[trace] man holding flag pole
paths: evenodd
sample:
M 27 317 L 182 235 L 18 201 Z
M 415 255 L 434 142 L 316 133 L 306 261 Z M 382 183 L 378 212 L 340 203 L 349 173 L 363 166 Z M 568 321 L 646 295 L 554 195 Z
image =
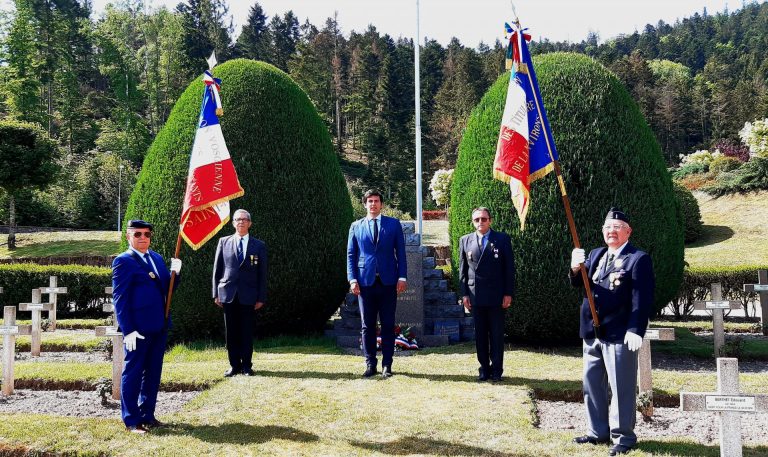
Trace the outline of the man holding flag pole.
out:
M 494 177 L 509 184 L 512 201 L 518 213 L 522 232 L 530 204 L 530 184 L 554 170 L 556 175 L 575 250 L 582 252 L 565 185 L 560 169 L 554 140 L 544 107 L 527 43 L 531 38 L 520 25 L 519 18 L 511 25 L 505 24 L 506 31 L 509 35 L 509 43 L 507 51 L 507 68 L 512 68 L 493 168 Z M 586 315 L 591 317 L 591 328 L 588 333 L 598 342 L 603 335 L 588 274 L 583 255 L 572 267 L 572 284 L 580 276 L 584 287 L 588 311 Z M 635 442 L 622 442 L 621 436 L 614 435 L 615 444 L 608 452 L 611 456 L 628 452 Z M 573 439 L 578 443 L 608 442 L 608 436 L 596 437 L 583 436 Z M 584 390 L 589 393 L 593 377 L 589 379 L 584 375 Z M 585 356 L 585 374 L 588 367 L 588 360 Z M 585 393 L 585 402 L 590 401 Z M 627 403 L 625 398 L 621 403 Z

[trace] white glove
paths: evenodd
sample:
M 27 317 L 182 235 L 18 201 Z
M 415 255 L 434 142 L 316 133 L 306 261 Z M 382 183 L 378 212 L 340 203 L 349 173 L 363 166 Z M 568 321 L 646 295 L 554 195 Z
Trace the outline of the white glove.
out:
M 144 337 L 136 331 L 134 331 L 124 337 L 124 343 L 127 351 L 130 352 L 136 349 L 137 342 L 137 338 L 140 339 L 144 339 Z
M 641 348 L 643 341 L 642 337 L 632 332 L 627 331 L 625 335 L 624 342 L 632 352 L 636 351 Z
M 580 265 L 585 262 L 585 250 L 580 248 L 575 248 L 572 252 L 571 261 L 571 265 L 570 265 L 572 269 L 578 269 Z
M 182 261 L 180 259 L 176 258 L 171 258 L 171 260 L 170 271 L 174 272 L 178 275 L 180 274 L 180 270 L 182 265 Z

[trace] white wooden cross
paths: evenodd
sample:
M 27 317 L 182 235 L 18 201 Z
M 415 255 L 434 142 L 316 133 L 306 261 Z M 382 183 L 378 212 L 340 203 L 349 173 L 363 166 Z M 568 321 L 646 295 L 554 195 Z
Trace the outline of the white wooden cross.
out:
M 758 292 L 761 308 L 761 326 L 763 335 L 768 335 L 768 270 L 758 270 L 758 284 L 745 284 L 742 289 L 746 292 Z
M 723 310 L 728 309 L 741 309 L 741 303 L 737 301 L 733 301 L 723 300 L 722 295 L 722 288 L 720 283 L 711 283 L 711 301 L 695 301 L 694 306 L 696 310 L 711 310 L 713 315 L 714 357 L 720 357 L 720 351 L 724 343 L 725 338 L 723 316 Z
M 113 313 L 114 321 L 115 326 L 100 326 L 96 327 L 95 332 L 96 336 L 112 337 L 112 398 L 118 401 L 121 397 L 121 393 L 120 386 L 124 359 L 123 342 L 123 334 L 117 328 L 117 319 L 114 313 L 114 305 L 111 301 L 103 305 L 103 311 Z M 113 291 L 113 287 L 106 287 L 104 292 L 111 295 Z
M 755 395 L 741 394 L 739 390 L 739 381 L 738 358 L 717 358 L 717 369 L 718 391 L 707 393 L 680 393 L 680 407 L 682 411 L 711 411 L 718 412 L 720 425 L 720 457 L 742 457 L 742 446 L 740 416 L 743 413 L 768 413 L 768 395 Z
M 42 311 L 50 311 L 52 307 L 52 303 L 42 303 L 40 289 L 32 289 L 32 299 L 31 303 L 19 303 L 19 311 L 32 311 L 31 351 L 32 357 L 39 357 L 41 350 L 41 315 Z
M 49 299 L 48 301 L 52 303 L 52 307 L 48 314 L 48 318 L 50 322 L 50 326 L 49 328 L 52 332 L 56 330 L 56 319 L 57 299 L 57 295 L 67 293 L 67 287 L 57 287 L 57 276 L 50 276 L 49 281 L 49 286 L 40 288 L 41 293 L 45 293 L 49 294 Z
M 15 344 L 17 335 L 29 335 L 31 332 L 31 325 L 16 325 L 16 306 L 5 306 L 3 316 L 3 324 L 0 328 L 0 335 L 3 335 L 3 344 L 2 367 L 3 374 L 2 385 L 2 395 L 11 395 L 14 390 L 14 376 Z
M 651 372 L 652 368 L 651 357 L 651 341 L 672 341 L 676 338 L 674 328 L 647 328 L 644 338 L 644 342 L 639 351 L 638 378 L 638 387 L 640 394 L 645 393 L 648 397 L 650 401 L 649 405 L 642 407 L 641 412 L 645 418 L 653 416 L 653 400 L 652 377 Z

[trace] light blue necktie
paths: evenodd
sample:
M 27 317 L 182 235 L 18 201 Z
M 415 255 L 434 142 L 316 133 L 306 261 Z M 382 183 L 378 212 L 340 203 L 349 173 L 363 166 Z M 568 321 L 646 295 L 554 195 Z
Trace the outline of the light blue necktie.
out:
M 143 256 L 145 261 L 152 270 L 157 274 L 157 272 L 154 267 L 153 263 L 150 261 L 150 257 L 148 253 L 145 253 Z

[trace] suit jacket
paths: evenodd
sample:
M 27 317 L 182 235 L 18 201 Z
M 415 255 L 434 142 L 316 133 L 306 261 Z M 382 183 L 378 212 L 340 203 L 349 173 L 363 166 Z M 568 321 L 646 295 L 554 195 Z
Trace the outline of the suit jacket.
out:
M 238 262 L 237 253 L 239 237 L 234 234 L 230 236 L 220 238 L 218 243 L 213 266 L 212 293 L 214 299 L 218 297 L 222 303 L 231 303 L 237 295 L 240 304 L 251 306 L 258 302 L 266 303 L 267 283 L 267 268 L 268 264 L 266 244 L 250 235 L 247 246 L 244 250 L 244 259 L 242 263 Z
M 501 307 L 504 296 L 514 296 L 515 286 L 515 272 L 514 257 L 511 245 L 511 239 L 506 233 L 489 230 L 486 247 L 482 252 L 475 232 L 465 235 L 460 239 L 459 268 L 459 281 L 461 296 L 469 296 L 472 306 L 487 307 Z
M 591 250 L 585 262 L 589 276 L 596 309 L 601 327 L 601 339 L 611 343 L 622 343 L 626 332 L 630 331 L 643 337 L 653 310 L 655 282 L 651 257 L 628 242 L 621 253 L 607 268 L 596 273 L 601 266 L 601 258 L 607 260 L 607 247 Z M 588 301 L 586 297 L 582 301 L 580 313 L 580 337 L 586 339 L 595 338 L 593 323 Z M 571 269 L 570 280 L 574 287 L 584 287 L 580 273 L 574 274 Z
M 130 249 L 116 257 L 112 264 L 113 302 L 119 327 L 125 336 L 137 330 L 140 334 L 156 333 L 162 331 L 165 325 L 165 304 L 170 282 L 170 273 L 161 255 L 151 250 L 147 250 L 157 269 L 157 275 L 153 270 L 140 256 Z M 175 288 L 179 283 L 175 280 Z
M 407 278 L 407 266 L 404 236 L 400 220 L 382 215 L 379 230 L 378 244 L 373 243 L 373 235 L 365 217 L 352 223 L 349 231 L 347 251 L 347 273 L 348 281 L 357 280 L 360 286 L 370 286 L 374 284 L 377 273 L 383 285 L 395 285 L 399 278 Z

